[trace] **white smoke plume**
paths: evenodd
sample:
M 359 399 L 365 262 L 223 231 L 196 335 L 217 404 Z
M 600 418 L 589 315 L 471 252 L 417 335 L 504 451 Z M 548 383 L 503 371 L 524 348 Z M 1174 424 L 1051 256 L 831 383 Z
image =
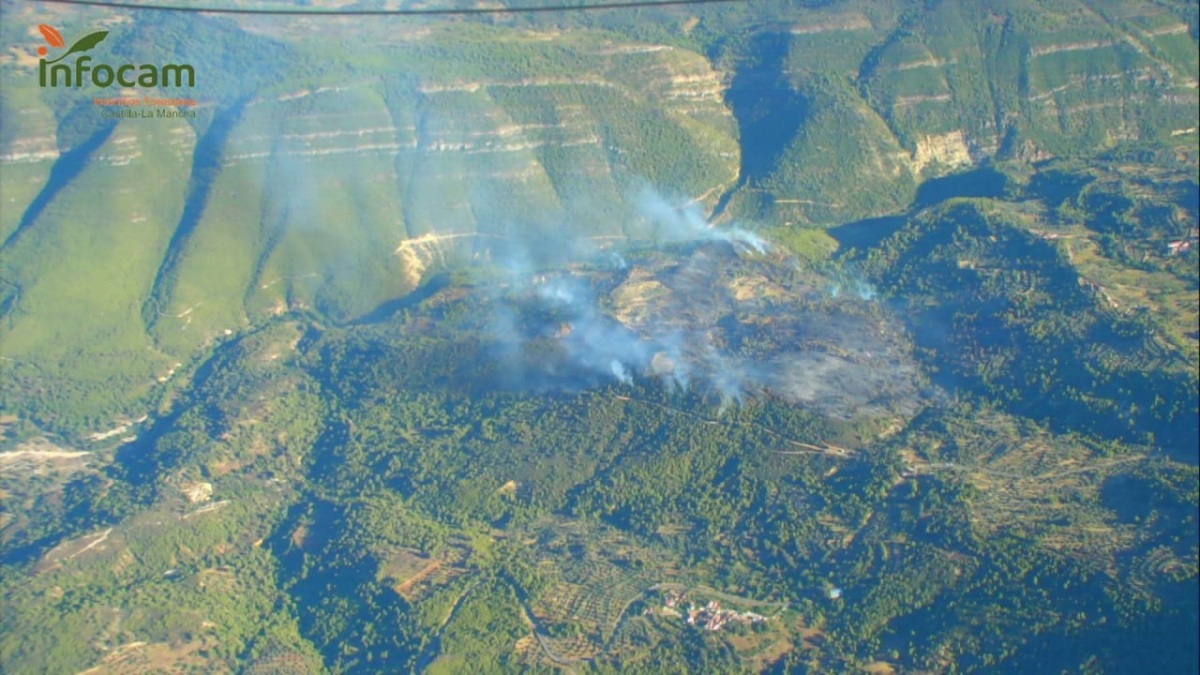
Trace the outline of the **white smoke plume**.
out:
M 635 202 L 638 213 L 650 223 L 658 241 L 665 244 L 691 242 L 723 242 L 731 244 L 740 250 L 764 253 L 770 248 L 770 243 L 756 234 L 740 227 L 718 228 L 709 223 L 697 203 L 689 202 L 682 205 L 675 205 L 658 192 L 649 187 L 640 192 Z
M 721 410 L 742 405 L 750 398 L 768 390 L 785 399 L 841 417 L 871 408 L 894 391 L 904 396 L 914 388 L 915 372 L 884 344 L 867 319 L 816 315 L 778 317 L 771 324 L 795 333 L 797 340 L 838 345 L 831 351 L 807 351 L 784 340 L 771 353 L 748 354 L 734 350 L 719 336 L 718 321 L 736 322 L 737 304 L 723 287 L 729 280 L 729 265 L 741 260 L 758 270 L 754 257 L 771 251 L 770 243 L 742 227 L 712 228 L 695 205 L 678 207 L 650 189 L 638 194 L 637 209 L 659 245 L 674 249 L 664 267 L 661 256 L 654 272 L 641 264 L 641 277 L 626 277 L 630 264 L 622 254 L 609 249 L 592 249 L 582 267 L 541 262 L 552 258 L 533 244 L 517 245 L 496 259 L 508 278 L 497 290 L 490 337 L 502 347 L 496 353 L 526 387 L 574 390 L 608 383 L 636 387 L 640 379 L 678 392 L 694 387 L 718 400 Z M 649 279 L 667 294 L 636 318 L 618 318 L 612 286 L 630 278 Z M 871 301 L 876 292 L 868 285 L 851 277 L 825 283 L 823 296 L 846 295 L 839 303 Z M 763 261 L 761 269 L 786 268 L 788 264 Z

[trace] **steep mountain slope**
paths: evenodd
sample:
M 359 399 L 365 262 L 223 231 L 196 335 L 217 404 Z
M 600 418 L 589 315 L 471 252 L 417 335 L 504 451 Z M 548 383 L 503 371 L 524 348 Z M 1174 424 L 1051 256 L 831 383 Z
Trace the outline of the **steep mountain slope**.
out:
M 829 224 L 878 215 L 906 207 L 920 181 L 994 158 L 1046 159 L 1052 156 L 1087 155 L 1124 143 L 1160 140 L 1195 146 L 1198 77 L 1195 6 L 1107 2 L 1006 0 L 994 2 L 914 3 L 887 10 L 864 3 L 841 3 L 788 13 L 786 27 L 760 37 L 742 61 L 757 77 L 746 76 L 744 93 L 735 84 L 730 93 L 736 112 L 739 94 L 754 101 L 769 82 L 770 108 L 793 107 L 802 118 L 794 136 L 780 137 L 778 126 L 761 130 L 783 146 L 772 164 L 751 167 L 745 178 L 768 195 L 742 194 L 732 204 L 746 204 L 742 212 L 800 223 Z M 751 148 L 757 139 L 747 134 L 743 142 Z M 764 50 L 777 53 L 765 60 Z
M 3 114 L 0 302 L 4 406 L 59 430 L 103 431 L 115 415 L 141 416 L 175 373 L 183 374 L 215 343 L 287 310 L 311 311 L 337 322 L 352 321 L 468 260 L 486 262 L 534 242 L 534 257 L 645 236 L 633 197 L 649 184 L 679 202 L 694 198 L 723 217 L 765 224 L 791 242 L 796 227 L 833 225 L 903 210 L 926 180 L 995 160 L 1041 161 L 1052 156 L 1087 157 L 1112 147 L 1159 145 L 1195 163 L 1197 80 L 1195 7 L 1183 2 L 1154 5 L 1073 0 L 995 0 L 985 3 L 787 3 L 619 13 L 498 17 L 494 21 L 186 19 L 166 12 L 133 16 L 96 10 L 37 14 L 29 6 L 4 4 Z M 103 120 L 84 91 L 40 90 L 34 81 L 36 24 L 46 19 L 74 36 L 100 24 L 111 30 L 105 53 L 137 61 L 194 63 L 200 76 L 196 119 Z
M 46 391 L 86 417 L 120 411 L 121 397 L 96 396 L 97 385 L 115 382 L 135 397 L 215 340 L 286 310 L 315 309 L 343 322 L 414 289 L 433 271 L 513 239 L 636 235 L 628 194 L 646 180 L 679 195 L 699 195 L 734 179 L 738 152 L 734 122 L 720 99 L 720 80 L 701 56 L 671 48 L 617 42 L 603 35 L 566 36 L 473 29 L 440 31 L 391 44 L 388 49 L 307 75 L 304 67 L 277 85 L 251 93 L 204 87 L 198 119 L 80 121 L 66 114 L 55 130 L 29 85 L 29 71 L 12 63 L 14 88 L 2 94 L 16 118 L 40 118 L 5 135 L 5 308 L 4 344 L 12 373 L 9 405 L 33 409 L 48 423 L 58 416 L 41 405 L 19 404 L 17 391 Z M 55 154 L 67 131 L 86 139 Z M 25 188 L 50 173 L 40 192 Z M 224 40 L 236 39 L 236 27 L 225 26 Z M 571 64 L 589 71 L 573 77 Z
M 460 20 L 209 18 L 58 10 L 0 0 L 0 453 L 0 667 L 5 672 L 972 672 L 1196 672 L 1198 653 L 1198 254 L 1195 3 L 780 1 Z M 196 64 L 197 117 L 114 120 L 98 115 L 89 89 L 40 90 L 33 79 L 39 21 L 74 36 L 105 26 L 104 58 Z

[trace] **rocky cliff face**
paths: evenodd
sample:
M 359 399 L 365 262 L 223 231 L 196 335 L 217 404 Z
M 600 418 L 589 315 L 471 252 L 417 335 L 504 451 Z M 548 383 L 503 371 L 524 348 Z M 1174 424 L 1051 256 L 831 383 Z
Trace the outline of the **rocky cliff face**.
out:
M 1094 154 L 1122 143 L 1171 142 L 1194 137 L 1198 69 L 1194 7 L 1121 3 L 1007 1 L 883 7 L 850 3 L 831 9 L 800 10 L 776 44 L 777 106 L 793 100 L 803 120 L 774 165 L 750 177 L 770 194 L 766 199 L 743 194 L 743 212 L 798 223 L 826 224 L 880 215 L 908 205 L 919 182 L 990 159 L 1020 158 L 1030 160 Z

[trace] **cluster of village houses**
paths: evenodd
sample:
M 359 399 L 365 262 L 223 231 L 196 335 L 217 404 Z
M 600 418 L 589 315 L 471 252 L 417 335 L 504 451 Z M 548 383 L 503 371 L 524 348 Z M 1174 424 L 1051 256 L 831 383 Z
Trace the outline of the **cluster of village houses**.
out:
M 1168 250 L 1170 255 L 1176 255 L 1184 253 L 1191 249 L 1193 245 L 1193 241 L 1184 239 L 1173 241 L 1168 243 Z
M 686 619 L 687 624 L 699 627 L 705 630 L 718 631 L 731 622 L 754 624 L 765 622 L 767 618 L 753 612 L 739 612 L 727 609 L 722 609 L 719 602 L 714 600 L 702 606 L 689 602 L 687 596 L 668 590 L 664 595 L 664 606 L 656 612 L 661 615 L 684 618 L 684 613 L 680 611 L 687 602 Z M 654 609 L 647 609 L 645 613 L 655 613 Z
M 1183 254 L 1192 249 L 1197 242 L 1198 238 L 1194 231 L 1188 237 L 1168 242 L 1166 254 L 1171 256 Z M 1032 233 L 1041 238 L 1048 241 L 1052 241 L 1064 238 L 1069 238 L 1075 235 L 1069 235 L 1066 237 L 1063 234 L 1039 230 L 1031 230 Z

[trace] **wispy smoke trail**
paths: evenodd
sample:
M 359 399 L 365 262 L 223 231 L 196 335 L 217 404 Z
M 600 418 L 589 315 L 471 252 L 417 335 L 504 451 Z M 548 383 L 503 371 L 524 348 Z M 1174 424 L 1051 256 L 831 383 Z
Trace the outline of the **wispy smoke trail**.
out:
M 702 242 L 706 241 L 725 242 L 743 250 L 752 250 L 761 254 L 769 250 L 769 242 L 754 233 L 738 227 L 719 229 L 708 223 L 698 204 L 693 202 L 680 206 L 674 205 L 659 193 L 651 188 L 644 188 L 634 202 L 638 213 L 652 225 L 657 239 L 663 243 Z
M 845 284 L 845 290 L 842 283 L 834 283 L 830 288 L 830 295 L 835 298 L 840 297 L 844 290 L 848 293 L 856 297 L 861 300 L 867 301 L 874 300 L 877 294 L 875 288 L 870 284 L 861 280 L 854 280 Z
M 571 368 L 590 373 L 599 381 L 610 380 L 628 386 L 638 377 L 654 378 L 668 388 L 686 390 L 698 376 L 718 394 L 724 406 L 743 402 L 747 385 L 756 379 L 747 364 L 738 363 L 713 346 L 703 330 L 664 313 L 634 330 L 600 310 L 602 302 L 587 280 L 557 271 L 542 271 L 534 261 L 548 258 L 534 242 L 511 245 L 494 259 L 508 280 L 504 294 L 498 297 L 490 328 L 501 358 L 511 364 L 519 363 L 519 355 L 533 340 L 552 338 L 561 359 Z M 697 205 L 676 206 L 653 190 L 645 189 L 637 195 L 635 208 L 657 243 L 671 246 L 723 242 L 742 253 L 766 253 L 770 247 L 768 241 L 741 227 L 717 228 L 708 224 Z M 672 289 L 684 295 L 711 292 L 701 281 L 712 261 L 706 258 L 680 271 Z M 626 270 L 630 264 L 619 251 L 592 249 L 589 262 L 606 269 Z M 522 321 L 536 325 L 523 327 Z
M 626 367 L 618 360 L 614 360 L 609 364 L 614 375 L 622 384 L 629 385 L 633 385 L 633 379 Z
M 746 265 L 752 276 L 774 263 L 753 263 L 753 258 L 771 250 L 771 243 L 741 227 L 713 228 L 695 205 L 678 207 L 649 189 L 637 196 L 636 208 L 659 245 L 678 247 L 669 265 L 629 269 L 629 264 L 621 254 L 608 249 L 591 249 L 587 263 L 598 274 L 557 266 L 539 269 L 533 261 L 547 259 L 534 242 L 512 248 L 497 260 L 509 278 L 495 298 L 496 311 L 491 323 L 492 339 L 502 346 L 498 353 L 531 386 L 559 386 L 570 389 L 608 382 L 630 387 L 640 379 L 655 381 L 672 391 L 697 386 L 719 400 L 722 411 L 768 390 L 790 401 L 843 416 L 868 407 L 888 392 L 912 390 L 915 373 L 880 341 L 878 328 L 861 317 L 808 315 L 772 317 L 769 331 L 792 333 L 796 340 L 836 346 L 830 351 L 803 351 L 789 345 L 786 338 L 767 354 L 738 352 L 727 344 L 717 323 L 725 320 L 734 332 L 759 330 L 738 327 L 739 302 L 730 295 L 731 265 Z M 869 300 L 876 294 L 870 286 L 851 277 L 826 288 L 829 294 Z M 720 242 L 730 247 L 703 246 Z

